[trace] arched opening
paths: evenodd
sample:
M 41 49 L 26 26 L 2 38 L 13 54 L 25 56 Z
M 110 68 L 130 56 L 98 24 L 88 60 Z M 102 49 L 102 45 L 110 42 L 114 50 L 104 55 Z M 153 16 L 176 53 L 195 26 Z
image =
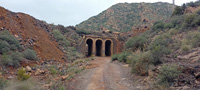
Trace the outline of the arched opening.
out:
M 102 41 L 101 40 L 97 40 L 96 43 L 96 56 L 101 56 L 102 55 L 101 51 L 102 53 Z
M 105 43 L 105 55 L 107 56 L 111 56 L 111 41 L 109 40 L 108 39 Z
M 92 39 L 88 39 L 86 42 L 87 46 L 86 44 L 86 56 L 88 56 L 88 57 L 92 55 L 92 51 L 93 45 L 92 47 L 93 43 Z

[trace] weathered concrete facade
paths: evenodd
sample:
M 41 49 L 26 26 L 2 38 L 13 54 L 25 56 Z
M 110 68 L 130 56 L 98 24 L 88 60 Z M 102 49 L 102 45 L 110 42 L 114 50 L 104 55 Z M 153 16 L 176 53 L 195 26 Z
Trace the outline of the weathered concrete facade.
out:
M 84 38 L 83 39 L 79 47 L 79 51 L 85 55 L 86 57 L 95 56 L 111 56 L 116 53 L 120 52 L 120 49 L 117 47 L 120 47 L 120 43 L 119 42 L 116 38 L 112 37 L 100 36 L 86 35 L 82 37 Z

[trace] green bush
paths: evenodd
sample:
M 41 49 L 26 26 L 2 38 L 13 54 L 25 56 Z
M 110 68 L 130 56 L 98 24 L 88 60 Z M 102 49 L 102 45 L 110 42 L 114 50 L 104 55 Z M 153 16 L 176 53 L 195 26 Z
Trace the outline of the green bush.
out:
M 3 65 L 6 65 L 4 66 L 9 65 L 13 66 L 13 60 L 11 56 L 4 53 L 2 56 L 2 61 Z
M 181 27 L 183 30 L 190 28 L 198 27 L 200 24 L 200 16 L 196 14 L 189 14 L 191 15 L 186 15 L 184 19 L 184 22 Z
M 184 20 L 187 24 L 191 24 L 195 18 L 197 16 L 194 14 L 190 14 L 192 15 L 187 15 Z
M 0 40 L 0 53 L 2 54 L 7 52 L 10 51 L 10 46 L 6 41 Z
M 35 51 L 30 49 L 28 49 L 24 51 L 23 54 L 24 58 L 31 60 L 38 60 L 38 59 L 37 55 Z
M 150 44 L 149 49 L 153 55 L 154 59 L 153 64 L 156 65 L 162 63 L 161 59 L 162 59 L 163 56 L 169 54 L 171 51 L 171 49 L 167 46 L 174 41 L 171 39 L 171 35 L 169 33 L 165 33 L 167 34 L 164 34 L 160 36 L 159 36 Z
M 166 29 L 169 29 L 174 27 L 172 23 L 168 23 L 164 25 L 165 30 Z
M 158 83 L 160 84 L 167 85 L 171 85 L 179 75 L 181 72 L 182 71 L 178 70 L 178 66 L 172 65 L 163 65 L 159 70 L 158 78 L 156 79 L 158 79 Z
M 200 11 L 199 9 L 196 13 L 199 15 L 200 15 Z
M 113 61 L 118 60 L 118 55 L 120 54 L 114 54 L 111 59 Z
M 131 54 L 127 52 L 123 52 L 119 54 L 118 57 L 118 61 L 122 62 L 126 62 L 127 61 L 127 57 Z
M 174 15 L 176 16 L 172 16 L 170 20 L 170 23 L 174 24 L 173 25 L 174 28 L 175 26 L 175 29 L 179 29 L 184 21 L 184 15 Z
M 192 45 L 192 49 L 193 47 L 197 47 L 200 46 L 200 32 L 190 32 L 192 33 L 188 33 L 188 35 L 186 37 L 187 43 Z
M 3 30 L 5 31 L 1 31 L 0 34 L 0 40 L 6 41 L 6 42 L 10 44 L 8 45 L 13 45 L 14 48 L 14 45 L 17 49 L 21 49 L 22 48 L 18 40 L 11 34 L 10 33 L 8 30 Z
M 58 83 L 54 83 L 54 84 L 50 86 L 50 90 L 66 90 L 66 88 L 64 84 L 60 81 L 56 82 Z
M 192 1 L 186 4 L 186 5 L 191 7 L 195 7 L 200 6 L 200 1 L 196 1 L 194 2 Z
M 69 41 L 65 39 L 61 41 L 58 42 L 65 48 L 71 45 L 70 41 Z
M 153 30 L 160 30 L 164 29 L 164 23 L 161 21 L 157 21 L 159 22 L 155 22 L 153 26 Z
M 70 41 L 67 40 L 62 33 L 58 30 L 53 30 L 53 35 L 54 37 L 60 45 L 66 49 L 67 47 L 71 45 Z
M 53 73 L 53 75 L 57 73 L 58 72 L 55 66 L 51 66 L 49 70 L 52 75 Z
M 77 52 L 76 48 L 74 47 L 67 47 L 66 52 L 67 50 L 66 56 L 68 61 L 72 62 L 77 59 L 83 58 L 83 55 L 81 53 Z
M 0 90 L 4 90 L 4 89 L 7 85 L 7 80 L 3 79 L 5 78 L 0 78 Z
M 17 52 L 10 52 L 9 54 L 11 55 L 7 55 L 5 52 L 2 57 L 2 61 L 3 65 L 8 65 L 16 67 L 19 67 L 20 66 L 20 62 L 22 59 L 21 53 Z
M 53 36 L 54 36 L 56 40 L 61 41 L 65 39 L 65 38 L 62 33 L 58 30 L 53 30 Z
M 17 76 L 18 80 L 24 81 L 25 80 L 29 79 L 30 77 L 30 75 L 28 74 L 26 74 L 26 72 L 24 68 L 20 68 L 17 73 Z
M 129 40 L 125 42 L 125 48 L 128 49 L 130 48 L 135 51 L 135 50 L 139 48 L 139 49 L 143 50 L 145 47 L 145 45 L 148 41 L 147 37 L 143 36 L 144 35 L 140 35 L 135 37 L 129 39 Z
M 174 16 L 175 15 L 180 15 L 184 14 L 184 9 L 182 7 L 178 6 L 176 6 L 172 15 Z
M 19 52 L 12 52 L 11 54 L 13 66 L 15 67 L 19 67 L 20 65 L 20 61 L 23 59 L 21 53 Z
M 181 48 L 181 52 L 184 53 L 188 52 L 191 48 L 191 46 L 189 45 L 182 45 Z
M 132 67 L 132 72 L 138 75 L 142 75 L 143 76 L 148 74 L 148 71 L 153 64 L 152 65 L 153 60 L 153 56 L 151 52 L 139 52 L 141 53 L 136 53 L 130 56 L 128 59 L 132 61 L 131 65 Z

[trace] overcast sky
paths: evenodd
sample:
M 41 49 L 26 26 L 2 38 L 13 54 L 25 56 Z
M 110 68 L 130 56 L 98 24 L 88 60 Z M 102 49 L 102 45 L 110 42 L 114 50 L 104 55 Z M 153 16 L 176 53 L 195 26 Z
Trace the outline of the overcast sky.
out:
M 85 20 L 86 20 L 92 16 L 96 15 L 110 7 L 115 4 L 118 3 L 129 2 L 127 3 L 142 2 L 156 2 L 160 1 L 165 2 L 172 3 L 172 0 L 0 0 L 0 6 L 1 6 L 14 12 L 22 12 L 30 15 L 38 19 L 43 20 L 49 23 L 60 24 L 65 26 L 74 25 L 78 24 Z M 175 0 L 176 5 L 181 5 L 184 3 L 192 1 L 197 1 L 195 0 Z

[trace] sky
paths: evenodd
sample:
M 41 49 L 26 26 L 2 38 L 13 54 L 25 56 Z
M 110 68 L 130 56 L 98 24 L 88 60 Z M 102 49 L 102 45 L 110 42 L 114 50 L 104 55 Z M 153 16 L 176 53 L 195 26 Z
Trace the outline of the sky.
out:
M 72 25 L 74 26 L 82 22 L 83 21 L 88 19 L 93 16 L 97 15 L 108 8 L 115 4 L 119 3 L 123 3 L 125 2 L 130 3 L 149 2 L 151 3 L 156 2 L 165 2 L 172 3 L 172 0 L 0 0 L 0 6 L 4 7 L 5 8 L 14 12 L 22 12 L 30 15 L 36 18 L 37 19 L 45 21 L 50 24 L 58 24 L 66 26 Z M 192 1 L 197 1 L 195 0 L 175 0 L 175 4 L 177 5 L 181 5 L 184 3 Z

